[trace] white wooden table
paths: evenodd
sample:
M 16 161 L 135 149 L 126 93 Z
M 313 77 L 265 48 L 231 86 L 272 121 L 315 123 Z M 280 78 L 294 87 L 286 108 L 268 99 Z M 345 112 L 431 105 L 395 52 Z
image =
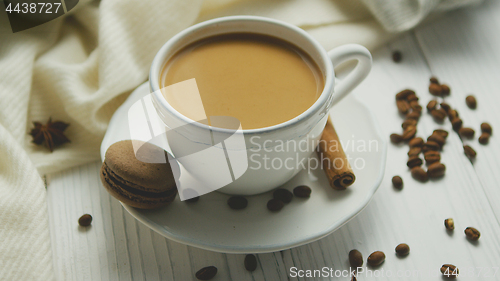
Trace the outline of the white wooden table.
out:
M 98 175 L 100 163 L 93 163 L 59 173 L 47 175 L 49 209 L 54 265 L 58 280 L 195 280 L 194 273 L 203 266 L 214 265 L 220 270 L 215 280 L 349 280 L 349 278 L 294 278 L 290 276 L 290 268 L 312 270 L 327 267 L 340 270 L 348 269 L 347 255 L 352 248 L 360 249 L 365 259 L 372 251 L 383 250 L 387 257 L 382 267 L 377 268 L 379 277 L 360 276 L 357 280 L 442 280 L 439 270 L 442 264 L 449 263 L 458 266 L 462 275 L 458 280 L 500 280 L 500 272 L 496 272 L 500 266 L 500 171 L 500 137 L 500 73 L 500 1 L 489 0 L 482 6 L 454 11 L 401 37 L 374 53 L 374 67 L 369 77 L 354 93 L 371 107 L 388 138 L 391 132 L 400 132 L 401 118 L 396 111 L 394 94 L 405 87 L 415 89 L 423 106 L 432 98 L 427 90 L 429 76 L 434 75 L 451 86 L 452 94 L 445 100 L 460 112 L 464 125 L 476 129 L 476 139 L 470 142 L 479 154 L 473 165 L 464 155 L 461 141 L 455 133 L 450 134 L 442 156 L 448 171 L 444 179 L 421 184 L 413 180 L 405 164 L 407 159 L 407 147 L 389 145 L 387 166 L 384 181 L 372 201 L 364 211 L 336 232 L 314 243 L 284 251 L 258 255 L 259 267 L 252 273 L 247 272 L 243 265 L 244 255 L 222 254 L 198 249 L 167 240 L 135 220 L 102 188 Z M 489 144 L 484 147 L 477 142 L 479 126 L 482 121 L 490 122 L 494 132 Z M 427 137 L 438 126 L 425 111 L 418 126 L 418 136 Z M 472 225 L 481 231 L 481 237 L 477 243 L 471 243 L 464 237 L 463 229 Z M 93 226 L 86 230 L 78 227 L 77 220 L 84 212 L 94 215 Z M 402 242 L 409 244 L 412 252 L 405 258 L 398 258 L 394 253 L 394 247 Z M 472 111 L 465 106 L 465 97 L 473 92 L 478 99 L 478 108 Z M 403 191 L 396 191 L 390 183 L 393 175 L 401 175 L 405 183 Z M 448 217 L 455 218 L 456 229 L 453 234 L 446 233 L 442 220 Z M 391 52 L 397 49 L 403 52 L 403 61 L 397 65 L 391 59 Z M 451 124 L 447 121 L 441 126 L 451 132 Z M 421 274 L 403 278 L 397 274 Z

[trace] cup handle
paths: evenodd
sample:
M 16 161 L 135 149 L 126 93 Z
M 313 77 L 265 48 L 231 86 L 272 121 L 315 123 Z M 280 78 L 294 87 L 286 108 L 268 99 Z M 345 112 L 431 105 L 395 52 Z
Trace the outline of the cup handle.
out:
M 334 87 L 334 94 L 329 106 L 330 108 L 341 100 L 365 79 L 371 70 L 372 62 L 372 57 L 370 52 L 363 46 L 356 44 L 346 44 L 333 49 L 328 52 L 330 58 L 334 67 L 348 60 L 358 60 L 356 67 L 341 81 Z

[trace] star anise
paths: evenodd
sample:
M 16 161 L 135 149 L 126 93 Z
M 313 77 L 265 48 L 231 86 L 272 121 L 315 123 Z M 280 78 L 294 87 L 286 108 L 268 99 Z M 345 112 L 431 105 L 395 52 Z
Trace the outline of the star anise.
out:
M 34 127 L 29 134 L 33 137 L 32 142 L 38 145 L 44 144 L 52 153 L 54 147 L 65 143 L 70 141 L 63 133 L 70 124 L 60 121 L 55 121 L 54 123 L 50 117 L 48 121 L 45 125 L 39 122 L 33 121 Z

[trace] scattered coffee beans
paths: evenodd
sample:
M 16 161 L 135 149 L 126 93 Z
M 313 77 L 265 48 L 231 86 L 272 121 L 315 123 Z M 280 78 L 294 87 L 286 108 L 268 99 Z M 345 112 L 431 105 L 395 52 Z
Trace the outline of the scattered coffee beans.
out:
M 293 197 L 293 193 L 288 190 L 283 188 L 277 188 L 273 193 L 273 198 L 276 199 L 280 200 L 284 203 L 290 203 Z
M 421 182 L 424 182 L 428 180 L 428 175 L 426 171 L 420 167 L 415 167 L 411 169 L 411 174 L 413 178 Z
M 462 148 L 464 148 L 464 152 L 467 157 L 472 160 L 473 158 L 474 160 L 477 154 L 475 150 L 471 147 L 468 145 L 466 145 Z
M 429 151 L 424 154 L 424 158 L 427 164 L 431 164 L 437 162 L 439 162 L 441 159 L 440 152 L 436 151 Z
M 268 209 L 273 212 L 277 212 L 281 210 L 284 206 L 284 203 L 280 200 L 276 199 L 272 199 L 268 201 L 267 206 Z
M 454 119 L 459 117 L 458 112 L 456 110 L 452 109 L 451 108 L 448 112 L 448 115 L 450 122 L 454 120 Z
M 492 128 L 490 124 L 488 123 L 482 123 L 481 126 L 481 130 L 483 133 L 487 133 L 491 135 L 492 133 Z
M 484 144 L 482 145 L 487 144 L 488 144 L 490 136 L 491 135 L 485 132 L 483 132 L 479 138 L 479 143 Z
M 392 183 L 395 188 L 398 189 L 402 189 L 403 185 L 403 181 L 401 177 L 399 176 L 394 176 L 392 179 Z
M 444 109 L 440 108 L 439 109 L 435 109 L 431 111 L 431 114 L 436 121 L 439 122 L 443 122 L 445 119 L 447 115 L 446 111 Z
M 446 140 L 441 135 L 434 133 L 432 135 L 427 138 L 427 141 L 435 142 L 436 143 L 441 147 L 445 144 Z
M 423 163 L 422 159 L 417 156 L 411 156 L 407 162 L 407 165 L 410 169 L 419 166 L 421 166 Z
M 476 229 L 472 227 L 467 227 L 464 232 L 467 238 L 472 241 L 477 241 L 480 237 L 480 232 Z
M 417 121 L 414 119 L 406 119 L 402 124 L 402 128 L 405 129 L 410 126 L 415 126 L 417 125 Z
M 414 148 L 410 148 L 410 150 L 408 152 L 408 156 L 410 157 L 414 156 L 418 156 L 421 153 L 422 149 L 421 147 L 412 147 Z
M 245 197 L 241 196 L 232 196 L 228 199 L 227 204 L 228 204 L 230 208 L 237 210 L 246 208 L 248 204 L 248 200 Z
M 402 58 L 402 53 L 400 51 L 396 50 L 397 51 L 393 51 L 392 56 L 393 61 L 397 63 L 401 62 Z
M 422 138 L 418 137 L 416 138 L 414 138 L 409 141 L 409 145 L 411 148 L 415 148 L 416 147 L 421 148 L 423 146 L 424 142 L 424 140 Z
M 439 86 L 439 80 L 435 77 L 433 76 L 429 79 L 431 84 L 438 84 Z
M 396 100 L 402 100 L 407 99 L 407 98 L 410 94 L 414 94 L 415 96 L 415 92 L 414 91 L 409 89 L 406 89 L 396 94 Z
M 385 254 L 381 251 L 375 251 L 368 257 L 367 262 L 369 265 L 374 266 L 378 266 L 384 262 L 385 258 Z
M 441 129 L 437 129 L 433 131 L 433 134 L 437 134 L 441 136 L 445 139 L 447 138 L 449 134 L 446 130 Z
M 475 131 L 471 128 L 463 127 L 461 128 L 460 128 L 458 132 L 461 137 L 464 137 L 470 139 L 474 137 Z
M 363 260 L 362 255 L 358 250 L 354 249 L 349 252 L 349 262 L 351 267 L 355 269 L 358 267 L 361 267 L 363 264 Z
M 437 151 L 441 148 L 439 144 L 433 141 L 427 141 L 423 146 L 423 150 L 424 152 L 431 151 Z
M 403 137 L 401 135 L 397 134 L 391 134 L 390 137 L 391 142 L 395 144 L 398 144 L 402 142 L 403 141 Z
M 255 255 L 251 254 L 247 254 L 245 257 L 244 262 L 245 269 L 251 272 L 256 270 L 257 266 L 257 259 Z
M 410 126 L 406 128 L 403 133 L 402 138 L 404 141 L 408 141 L 414 137 L 416 133 L 416 127 L 414 126 Z
M 472 95 L 470 95 L 466 97 L 466 103 L 468 107 L 472 109 L 476 109 L 477 105 L 477 103 L 476 98 Z
M 462 127 L 463 121 L 459 118 L 457 117 L 455 118 L 451 121 L 453 129 L 456 131 L 457 131 Z
M 430 165 L 429 165 L 427 173 L 429 178 L 436 178 L 444 176 L 446 168 L 444 164 L 437 162 Z
M 293 193 L 296 197 L 303 198 L 309 198 L 311 194 L 312 191 L 310 187 L 303 185 L 302 186 L 298 186 L 294 188 Z
M 447 218 L 449 219 L 445 219 L 444 224 L 447 230 L 454 230 L 454 220 L 451 218 Z
M 446 84 L 442 84 L 441 87 L 442 94 L 446 96 L 450 94 L 451 91 L 449 86 Z
M 407 114 L 409 112 L 410 108 L 410 104 L 405 100 L 397 100 L 396 102 L 398 110 L 401 114 Z
M 431 83 L 429 86 L 429 93 L 430 93 L 435 96 L 441 96 L 442 92 L 442 89 L 440 85 L 435 83 Z
M 198 271 L 197 271 L 195 275 L 197 279 L 202 280 L 210 280 L 216 276 L 218 270 L 217 269 L 215 266 L 209 266 L 203 268 Z
M 430 112 L 436 109 L 438 103 L 437 100 L 431 100 L 427 105 L 426 107 L 428 110 Z
M 443 264 L 440 270 L 443 275 L 449 278 L 455 278 L 459 275 L 459 271 L 457 267 L 453 265 L 449 264 Z
M 396 253 L 400 256 L 405 256 L 409 254 L 410 249 L 408 245 L 404 243 L 400 243 L 395 249 Z
M 92 216 L 89 214 L 84 214 L 79 218 L 78 222 L 80 226 L 85 227 L 90 226 L 92 221 Z

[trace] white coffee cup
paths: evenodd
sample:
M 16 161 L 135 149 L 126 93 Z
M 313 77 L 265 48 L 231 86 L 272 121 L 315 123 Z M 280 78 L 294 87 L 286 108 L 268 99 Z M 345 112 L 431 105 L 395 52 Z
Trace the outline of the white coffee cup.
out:
M 199 155 L 177 159 L 183 167 L 202 183 L 214 183 L 209 189 L 229 194 L 250 195 L 269 191 L 287 182 L 304 167 L 303 162 L 310 157 L 326 123 L 329 110 L 362 81 L 369 73 L 372 61 L 370 52 L 362 46 L 355 44 L 349 44 L 338 47 L 328 52 L 304 30 L 284 22 L 268 18 L 252 16 L 233 16 L 213 19 L 192 26 L 174 36 L 159 50 L 152 63 L 150 71 L 149 82 L 153 103 L 160 118 L 168 128 L 175 128 L 188 124 L 193 125 L 185 127 L 180 138 L 168 141 L 173 154 L 181 154 L 187 143 L 197 146 L 200 151 L 210 148 L 214 148 L 214 144 L 201 140 L 206 138 L 206 134 L 211 132 L 229 140 L 245 140 L 245 147 L 230 148 L 217 146 L 218 150 L 227 149 L 225 155 L 233 170 L 233 180 L 220 180 L 224 177 L 216 171 L 228 169 L 219 163 L 211 163 L 210 157 Z M 245 32 L 273 36 L 289 42 L 305 51 L 318 65 L 325 82 L 323 91 L 317 101 L 308 109 L 297 117 L 280 124 L 263 128 L 233 131 L 201 124 L 182 115 L 169 104 L 160 91 L 160 77 L 162 69 L 169 59 L 184 47 L 203 38 L 223 34 Z M 334 67 L 349 60 L 357 60 L 358 64 L 346 77 L 335 86 Z M 292 144 L 285 151 L 276 148 L 280 142 L 299 144 L 294 148 Z M 237 171 L 238 167 L 247 169 Z M 300 146 L 307 147 L 302 150 Z

